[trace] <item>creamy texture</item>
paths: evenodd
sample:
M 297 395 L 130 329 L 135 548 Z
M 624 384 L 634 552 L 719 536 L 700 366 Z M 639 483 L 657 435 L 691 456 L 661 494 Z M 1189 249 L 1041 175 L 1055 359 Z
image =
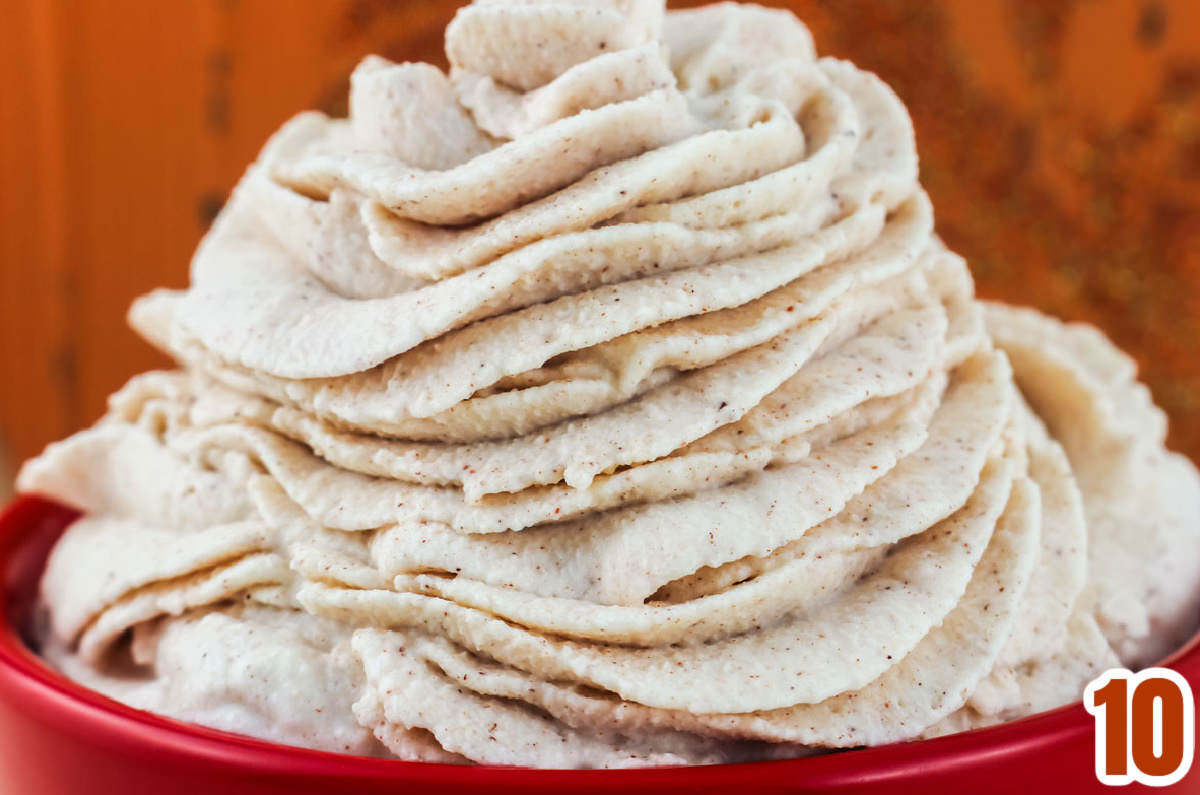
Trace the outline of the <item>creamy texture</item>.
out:
M 1191 463 L 1164 450 L 1165 422 L 1127 360 L 1094 330 L 975 300 L 966 264 L 936 240 L 907 112 L 884 83 L 846 63 L 815 57 L 808 31 L 788 13 L 732 4 L 666 14 L 655 0 L 481 1 L 462 9 L 446 32 L 451 71 L 369 57 L 352 76 L 349 120 L 302 113 L 271 139 L 198 250 L 187 291 L 157 291 L 134 304 L 132 324 L 183 367 L 137 377 L 112 399 L 105 419 L 26 464 L 19 484 L 87 510 L 54 550 L 44 580 L 48 656 L 75 678 L 136 706 L 225 729 L 325 749 L 424 760 L 557 767 L 714 763 L 906 740 L 995 723 L 1071 701 L 1101 668 L 1154 662 L 1194 629 L 1200 586 L 1200 479 Z

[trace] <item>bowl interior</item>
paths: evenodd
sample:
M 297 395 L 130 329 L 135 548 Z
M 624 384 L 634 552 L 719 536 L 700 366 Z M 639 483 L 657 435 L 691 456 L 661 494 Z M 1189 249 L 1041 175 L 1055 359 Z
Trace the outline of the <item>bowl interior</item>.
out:
M 14 502 L 5 515 L 3 525 L 23 526 L 24 532 L 3 532 L 0 536 L 0 560 L 3 589 L 3 618 L 7 624 L 29 648 L 35 649 L 34 621 L 40 577 L 52 548 L 67 527 L 80 515 L 79 511 L 36 497 L 23 497 Z

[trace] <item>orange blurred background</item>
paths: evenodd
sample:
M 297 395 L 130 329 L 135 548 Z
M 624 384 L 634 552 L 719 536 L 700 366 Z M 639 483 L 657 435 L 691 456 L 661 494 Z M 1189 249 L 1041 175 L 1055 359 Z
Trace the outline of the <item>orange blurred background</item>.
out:
M 17 461 L 100 416 L 107 395 L 138 371 L 168 364 L 124 327 L 124 311 L 133 297 L 155 286 L 183 286 L 190 253 L 237 178 L 268 134 L 293 113 L 310 106 L 344 114 L 347 77 L 360 57 L 370 52 L 443 64 L 441 32 L 457 3 L 390 0 L 6 0 L 7 18 L 0 30 L 0 408 L 0 492 Z M 1200 16 L 1197 0 L 797 0 L 788 3 L 813 29 L 821 52 L 851 59 L 892 83 L 915 117 L 924 182 L 934 199 L 940 234 L 972 263 L 981 294 L 1029 303 L 1068 318 L 1096 321 L 1138 358 L 1157 399 L 1173 415 L 1173 445 L 1200 458 Z

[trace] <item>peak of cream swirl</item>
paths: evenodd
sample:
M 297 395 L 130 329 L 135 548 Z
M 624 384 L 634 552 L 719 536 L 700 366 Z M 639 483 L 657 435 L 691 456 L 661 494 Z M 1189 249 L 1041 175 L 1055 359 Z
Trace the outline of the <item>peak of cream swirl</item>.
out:
M 88 510 L 55 551 L 44 582 L 54 659 L 73 675 L 140 707 L 309 746 L 432 760 L 572 767 L 714 762 L 892 741 L 993 723 L 1071 700 L 1098 667 L 1155 659 L 1188 631 L 1200 581 L 1200 482 L 1190 464 L 1162 448 L 1166 428 L 1128 361 L 1098 335 L 1026 312 L 976 303 L 967 266 L 936 239 L 907 111 L 882 81 L 843 62 L 816 58 L 808 31 L 788 13 L 732 4 L 667 14 L 651 1 L 488 2 L 462 8 L 445 35 L 451 70 L 368 57 L 352 75 L 349 120 L 302 113 L 267 143 L 194 257 L 191 287 L 140 298 L 130 314 L 135 327 L 184 367 L 138 377 L 112 399 L 106 419 L 26 464 L 20 483 Z M 283 691 L 231 691 L 222 673 L 250 666 Z M 114 658 L 145 665 L 141 683 L 111 676 Z

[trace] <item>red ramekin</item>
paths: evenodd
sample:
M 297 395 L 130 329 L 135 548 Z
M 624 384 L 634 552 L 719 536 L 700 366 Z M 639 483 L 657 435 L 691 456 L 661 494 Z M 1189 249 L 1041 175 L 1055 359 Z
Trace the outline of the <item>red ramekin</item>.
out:
M 423 791 L 436 793 L 633 792 L 676 793 L 759 792 L 1015 793 L 1075 793 L 1107 791 L 1094 779 L 1093 720 L 1079 703 L 997 727 L 936 739 L 785 761 L 703 767 L 602 771 L 549 771 L 488 767 L 469 767 L 367 759 L 286 747 L 179 723 L 124 706 L 69 681 L 43 664 L 21 639 L 49 548 L 77 513 L 39 498 L 19 497 L 0 514 L 0 571 L 3 575 L 0 616 L 0 793 L 7 795 L 333 795 L 376 795 Z M 1194 686 L 1200 679 L 1200 635 L 1163 664 L 1181 672 Z M 1171 791 L 1200 793 L 1200 772 L 1195 768 Z

